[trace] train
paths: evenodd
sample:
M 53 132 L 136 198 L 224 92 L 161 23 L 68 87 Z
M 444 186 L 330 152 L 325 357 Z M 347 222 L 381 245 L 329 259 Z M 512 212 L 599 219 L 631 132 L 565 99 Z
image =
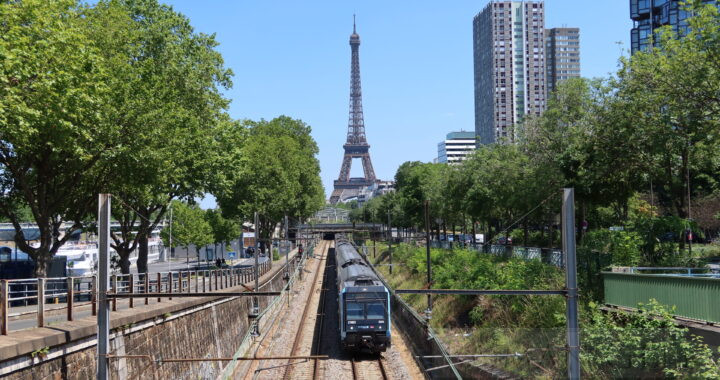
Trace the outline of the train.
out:
M 387 351 L 391 344 L 391 325 L 390 292 L 349 241 L 339 237 L 336 241 L 335 253 L 338 291 L 338 306 L 340 341 L 342 348 L 349 352 L 368 352 L 374 354 Z

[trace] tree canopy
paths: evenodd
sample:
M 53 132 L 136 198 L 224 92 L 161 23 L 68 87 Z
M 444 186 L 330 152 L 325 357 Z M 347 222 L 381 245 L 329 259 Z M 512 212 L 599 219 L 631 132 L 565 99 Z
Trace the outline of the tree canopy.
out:
M 310 135 L 310 127 L 301 121 L 285 116 L 281 116 L 269 121 L 247 121 L 240 127 L 243 131 L 233 131 L 237 135 L 245 135 L 244 145 L 228 147 L 227 155 L 237 157 L 228 162 L 237 162 L 238 166 L 229 165 L 217 173 L 222 177 L 218 182 L 220 186 L 216 192 L 218 203 L 224 215 L 235 218 L 251 219 L 255 211 L 260 215 L 260 234 L 263 239 L 268 239 L 275 226 L 286 215 L 293 217 L 308 217 L 324 204 L 324 193 L 319 175 L 319 162 L 315 156 L 318 151 L 317 145 Z
M 113 247 L 118 252 L 123 273 L 129 273 L 129 255 L 138 248 L 138 270 L 144 273 L 147 269 L 147 237 L 164 217 L 171 199 L 191 200 L 204 194 L 210 188 L 216 163 L 219 159 L 218 140 L 227 124 L 231 123 L 223 112 L 229 102 L 220 95 L 220 88 L 229 88 L 231 72 L 223 67 L 223 58 L 215 49 L 217 43 L 213 36 L 195 32 L 185 16 L 153 0 L 123 0 L 118 3 L 133 21 L 120 40 L 124 42 L 116 47 L 115 36 L 105 54 L 119 56 L 113 61 L 113 123 L 122 126 L 127 142 L 123 154 L 114 160 L 112 169 L 114 176 L 108 191 L 123 201 L 114 210 L 113 216 L 120 224 L 120 231 L 113 235 Z M 115 3 L 100 3 L 97 7 L 111 6 Z
M 97 39 L 97 35 L 107 35 L 114 25 L 127 25 L 129 19 L 112 7 L 92 8 L 71 0 L 53 1 L 28 0 L 19 2 L 0 2 L 0 35 L 0 114 L 0 212 L 14 224 L 16 230 L 15 243 L 36 262 L 36 274 L 44 277 L 46 264 L 59 248 L 75 231 L 79 230 L 90 213 L 97 208 L 97 194 L 105 187 L 112 176 L 110 163 L 122 153 L 123 129 L 112 121 L 113 77 L 114 73 L 103 51 L 104 43 Z M 39 245 L 29 245 L 20 227 L 19 208 L 28 206 L 40 231 Z M 60 235 L 64 222 L 72 225 Z M 107 20 L 105 24 L 95 25 L 97 19 Z
M 0 2 L 0 58 L 0 218 L 14 223 L 16 244 L 36 262 L 36 275 L 44 276 L 47 263 L 74 232 L 93 229 L 98 193 L 110 193 L 115 197 L 113 217 L 121 226 L 112 235 L 112 246 L 119 254 L 121 271 L 128 273 L 131 252 L 138 251 L 138 270 L 147 271 L 147 236 L 161 223 L 172 200 L 191 202 L 209 192 L 218 195 L 224 217 L 215 232 L 226 241 L 236 220 L 248 220 L 256 210 L 262 217 L 265 235 L 283 216 L 306 217 L 322 205 L 324 196 L 319 176 L 318 149 L 305 123 L 284 116 L 268 121 L 234 121 L 225 113 L 229 102 L 220 92 L 230 87 L 232 72 L 226 69 L 214 36 L 194 31 L 188 18 L 156 0 L 104 0 L 90 4 L 78 0 Z M 27 242 L 19 222 L 35 221 L 40 229 L 39 242 Z

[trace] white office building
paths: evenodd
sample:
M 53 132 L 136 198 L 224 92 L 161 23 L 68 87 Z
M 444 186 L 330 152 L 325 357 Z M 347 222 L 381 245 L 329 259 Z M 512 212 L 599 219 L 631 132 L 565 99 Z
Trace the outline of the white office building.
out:
M 474 151 L 476 146 L 476 136 L 474 132 L 459 131 L 461 132 L 452 132 L 447 134 L 446 139 L 438 144 L 438 157 L 436 162 L 441 163 L 459 163 Z

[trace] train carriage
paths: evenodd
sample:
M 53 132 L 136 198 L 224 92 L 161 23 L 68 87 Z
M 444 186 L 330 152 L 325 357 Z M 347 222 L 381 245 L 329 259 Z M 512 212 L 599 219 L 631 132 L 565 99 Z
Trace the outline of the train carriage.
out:
M 388 290 L 351 244 L 343 240 L 338 240 L 336 244 L 336 258 L 338 297 L 341 346 L 348 351 L 368 351 L 372 353 L 383 352 L 391 345 L 390 299 Z

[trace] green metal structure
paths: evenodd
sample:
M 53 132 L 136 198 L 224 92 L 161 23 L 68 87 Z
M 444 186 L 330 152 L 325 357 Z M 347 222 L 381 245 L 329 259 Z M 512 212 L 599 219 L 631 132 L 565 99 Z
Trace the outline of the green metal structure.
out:
M 674 315 L 692 319 L 714 322 L 720 322 L 720 278 L 694 277 L 662 275 L 603 272 L 605 299 L 606 304 L 633 308 L 637 308 L 638 303 L 647 303 L 653 298 L 663 305 L 675 306 Z

